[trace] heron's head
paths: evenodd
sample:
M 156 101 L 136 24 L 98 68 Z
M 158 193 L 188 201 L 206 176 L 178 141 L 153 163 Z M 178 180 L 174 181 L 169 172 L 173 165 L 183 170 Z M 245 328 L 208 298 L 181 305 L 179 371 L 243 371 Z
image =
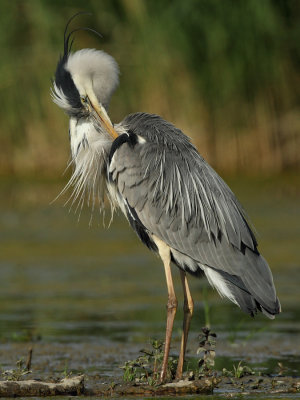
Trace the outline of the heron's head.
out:
M 54 79 L 52 93 L 53 101 L 69 115 L 76 118 L 87 118 L 92 115 L 100 118 L 100 122 L 111 135 L 115 137 L 111 123 L 106 113 L 110 100 L 112 94 L 118 85 L 119 79 L 118 80 L 119 70 L 116 61 L 109 55 L 101 50 L 89 49 L 83 49 L 75 52 L 71 52 L 73 40 L 70 42 L 71 35 L 77 30 L 67 34 L 68 25 L 73 18 L 71 18 L 66 27 L 64 35 L 64 52 L 58 62 Z

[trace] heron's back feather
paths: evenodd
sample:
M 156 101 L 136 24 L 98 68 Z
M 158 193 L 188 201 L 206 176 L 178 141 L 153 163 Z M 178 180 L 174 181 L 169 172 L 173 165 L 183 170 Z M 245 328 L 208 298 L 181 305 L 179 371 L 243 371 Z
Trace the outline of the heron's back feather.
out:
M 266 310 L 266 314 L 278 314 L 280 306 L 276 295 L 271 273 L 267 263 L 258 252 L 256 239 L 249 226 L 242 208 L 234 195 L 227 185 L 199 154 L 188 138 L 180 130 L 156 115 L 139 113 L 130 115 L 120 124 L 129 132 L 118 138 L 119 145 L 112 149 L 109 168 L 110 178 L 117 187 L 121 198 L 135 213 L 132 217 L 147 232 L 148 236 L 155 235 L 167 243 L 172 250 L 172 258 L 178 266 L 195 274 L 202 268 L 212 284 L 223 294 L 238 304 L 245 310 L 253 314 L 257 308 Z

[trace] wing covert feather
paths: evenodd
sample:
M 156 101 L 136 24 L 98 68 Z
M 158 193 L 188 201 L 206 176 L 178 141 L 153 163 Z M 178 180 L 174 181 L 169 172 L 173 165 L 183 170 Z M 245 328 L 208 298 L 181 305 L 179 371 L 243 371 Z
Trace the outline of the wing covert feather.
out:
M 139 219 L 148 232 L 157 236 L 178 252 L 191 258 L 200 267 L 204 265 L 223 272 L 234 280 L 237 276 L 249 292 L 268 310 L 266 297 L 277 300 L 271 273 L 267 264 L 257 251 L 257 242 L 247 222 L 246 217 L 238 201 L 227 185 L 199 154 L 186 136 L 179 130 L 159 117 L 146 114 L 132 114 L 121 123 L 128 131 L 144 140 L 137 140 L 134 146 L 125 142 L 115 152 L 109 167 L 109 173 L 122 196 L 135 211 Z M 260 284 L 261 277 L 265 281 Z

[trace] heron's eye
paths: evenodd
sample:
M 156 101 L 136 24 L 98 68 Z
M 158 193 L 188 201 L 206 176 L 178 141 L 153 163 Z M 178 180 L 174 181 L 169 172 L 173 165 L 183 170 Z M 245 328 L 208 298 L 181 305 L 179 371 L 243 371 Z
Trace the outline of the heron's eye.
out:
M 86 105 L 88 102 L 87 96 L 81 96 L 81 103 L 84 105 Z

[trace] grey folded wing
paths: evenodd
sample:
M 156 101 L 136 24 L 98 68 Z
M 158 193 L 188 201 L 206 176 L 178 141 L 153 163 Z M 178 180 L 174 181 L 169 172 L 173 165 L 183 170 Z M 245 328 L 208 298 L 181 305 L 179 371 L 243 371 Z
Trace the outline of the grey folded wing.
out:
M 257 242 L 246 220 L 243 210 L 231 190 L 212 168 L 207 164 L 187 138 L 176 128 L 157 117 L 151 116 L 151 124 L 142 124 L 134 114 L 133 121 L 129 118 L 124 125 L 129 126 L 129 134 L 124 134 L 122 139 L 118 138 L 110 161 L 109 170 L 110 179 L 116 186 L 120 197 L 124 203 L 128 217 L 135 229 L 144 230 L 149 237 L 153 234 L 169 245 L 172 250 L 172 258 L 178 266 L 194 274 L 203 270 L 211 283 L 215 286 L 221 294 L 228 297 L 247 311 L 251 313 L 261 306 L 266 312 L 272 315 L 278 312 L 280 307 L 274 287 L 272 275 L 267 263 L 257 250 Z

